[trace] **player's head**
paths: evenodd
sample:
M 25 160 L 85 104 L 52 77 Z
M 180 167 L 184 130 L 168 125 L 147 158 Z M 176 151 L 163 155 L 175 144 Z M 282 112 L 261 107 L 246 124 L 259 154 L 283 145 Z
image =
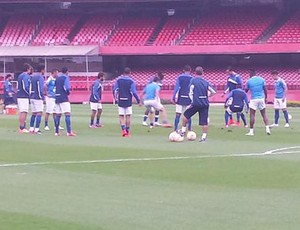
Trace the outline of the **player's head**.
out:
M 230 66 L 229 65 L 226 69 L 226 73 L 229 75 L 234 73 L 232 72 L 234 72 L 232 67 Z
M 201 76 L 203 75 L 203 68 L 201 66 L 197 66 L 195 69 L 195 71 L 196 75 Z
M 45 65 L 41 65 L 43 64 L 37 66 L 37 72 L 41 73 L 42 74 L 46 73 L 45 72 Z
M 13 77 L 12 76 L 11 74 L 7 74 L 5 78 L 6 80 L 11 81 Z
M 242 86 L 239 82 L 236 86 L 237 89 L 241 89 L 242 87 Z
M 153 82 L 158 83 L 161 79 L 157 76 L 156 75 L 153 79 Z
M 131 73 L 131 69 L 129 67 L 125 67 L 124 70 L 124 74 L 126 75 L 130 75 Z
M 158 71 L 157 76 L 160 80 L 163 80 L 164 78 L 164 73 L 160 72 L 159 73 Z
M 29 74 L 30 74 L 32 70 L 32 66 L 30 64 L 26 63 L 23 65 L 23 71 L 28 73 Z
M 249 76 L 252 77 L 256 75 L 256 70 L 254 69 L 250 69 L 249 72 Z
M 275 70 L 271 72 L 271 74 L 274 80 L 277 80 L 278 78 L 278 71 Z
M 104 73 L 103 72 L 99 72 L 97 78 L 98 79 L 101 81 L 105 80 L 104 79 Z
M 52 77 L 56 78 L 58 76 L 59 70 L 55 68 L 51 70 L 51 73 Z
M 61 73 L 62 71 L 63 74 L 67 74 L 68 72 L 68 68 L 66 67 L 62 67 Z
M 189 65 L 185 65 L 183 69 L 183 72 L 190 73 L 191 71 L 191 66 Z

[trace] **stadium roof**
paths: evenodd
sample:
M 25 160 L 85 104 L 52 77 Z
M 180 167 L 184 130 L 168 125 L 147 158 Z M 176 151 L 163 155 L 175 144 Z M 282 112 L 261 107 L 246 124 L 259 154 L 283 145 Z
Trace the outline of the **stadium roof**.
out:
M 30 46 L 26 46 L 24 47 L 0 47 L 0 57 L 35 57 L 50 56 L 54 57 L 63 56 L 92 56 L 97 55 L 99 54 L 99 50 L 98 46 L 44 46 L 40 47 Z

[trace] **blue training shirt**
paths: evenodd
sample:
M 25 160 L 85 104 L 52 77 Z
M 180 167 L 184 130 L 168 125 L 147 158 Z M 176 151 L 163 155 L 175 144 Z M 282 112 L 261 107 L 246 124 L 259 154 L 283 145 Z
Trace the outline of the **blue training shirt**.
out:
M 226 104 L 229 99 L 232 98 L 232 103 L 231 105 L 236 108 L 243 108 L 245 105 L 248 109 L 249 107 L 247 95 L 244 90 L 243 90 L 239 88 L 231 91 L 229 95 L 227 97 L 225 104 Z
M 266 83 L 265 81 L 262 77 L 258 76 L 253 76 L 247 81 L 246 85 L 246 89 L 250 90 L 251 94 L 251 99 L 263 99 L 265 98 L 264 89 L 265 85 L 266 87 Z
M 236 89 L 238 83 L 239 84 L 242 86 L 243 84 L 241 76 L 237 74 L 230 74 L 228 78 L 227 79 L 227 83 L 225 91 L 229 90 L 228 91 L 230 92 L 235 89 Z
M 35 73 L 32 78 L 31 80 L 30 87 L 30 97 L 31 99 L 42 100 L 44 99 L 43 91 L 44 83 L 44 78 L 42 74 L 40 73 Z
M 173 101 L 174 101 L 179 105 L 189 105 L 191 104 L 191 100 L 189 96 L 189 87 L 190 83 L 193 78 L 190 74 L 184 73 L 180 75 L 179 75 L 176 81 L 176 82 L 173 95 Z M 177 101 L 176 99 L 177 97 Z
M 93 84 L 91 93 L 90 98 L 90 102 L 97 103 L 101 100 L 102 94 L 102 84 L 100 80 L 98 79 L 96 80 L 95 80 Z
M 55 84 L 56 79 L 52 76 L 49 76 L 46 82 L 47 90 L 47 96 L 50 98 L 55 98 L 56 91 Z
M 284 98 L 286 90 L 287 90 L 287 86 L 285 82 L 282 78 L 280 78 L 276 80 L 275 83 L 275 98 L 279 99 Z
M 70 85 L 70 81 L 69 76 L 68 76 L 65 74 L 60 74 L 56 79 L 55 83 L 56 93 L 56 98 L 55 96 L 56 102 L 57 104 L 66 102 L 70 102 L 69 101 L 68 95 L 70 94 L 70 89 L 71 89 Z
M 4 85 L 4 96 L 5 98 L 9 98 L 12 97 L 8 94 L 14 93 L 13 87 L 11 82 L 9 80 L 5 80 Z
M 22 72 L 18 77 L 18 83 L 17 94 L 17 98 L 29 98 L 30 94 L 29 92 L 30 80 L 30 75 L 26 72 Z
M 158 83 L 153 82 L 149 84 L 145 87 L 144 92 L 144 96 L 145 94 L 144 100 L 152 100 L 156 99 L 156 92 L 160 90 L 160 85 L 159 87 Z

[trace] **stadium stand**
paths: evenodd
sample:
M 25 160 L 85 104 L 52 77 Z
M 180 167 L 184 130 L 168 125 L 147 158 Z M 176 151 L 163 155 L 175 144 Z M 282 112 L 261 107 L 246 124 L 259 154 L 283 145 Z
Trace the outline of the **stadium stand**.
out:
M 282 26 L 275 32 L 267 42 L 268 43 L 300 43 L 300 11 L 299 11 L 294 15 Z
M 256 38 L 260 36 L 276 18 L 277 12 L 274 8 L 270 8 L 267 10 L 263 7 L 258 8 L 254 7 L 250 9 L 240 7 L 242 8 L 232 8 L 217 10 L 201 16 L 199 21 L 185 37 L 181 43 L 181 45 L 218 45 L 241 44 L 249 44 L 254 42 Z

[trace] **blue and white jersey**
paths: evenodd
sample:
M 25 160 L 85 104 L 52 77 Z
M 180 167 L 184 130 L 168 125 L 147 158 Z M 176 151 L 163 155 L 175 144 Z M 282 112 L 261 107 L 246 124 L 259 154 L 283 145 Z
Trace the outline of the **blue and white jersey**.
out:
M 236 88 L 239 83 L 242 87 L 243 85 L 243 84 L 241 76 L 237 74 L 230 74 L 227 79 L 227 83 L 226 87 L 225 92 L 229 91 L 230 92 L 235 89 L 236 89 Z
M 282 78 L 278 78 L 275 82 L 275 97 L 276 99 L 280 99 L 285 97 L 286 89 L 287 91 L 287 86 L 285 82 Z
M 14 93 L 14 92 L 12 84 L 9 80 L 5 80 L 4 85 L 4 98 L 5 98 L 13 97 L 9 95 Z
M 43 100 L 44 98 L 43 92 L 44 82 L 44 77 L 43 75 L 39 73 L 35 73 L 32 78 L 31 80 L 30 87 L 30 99 Z
M 133 79 L 129 76 L 124 76 L 122 75 L 117 79 L 113 88 L 113 93 L 114 97 L 117 102 L 119 107 L 126 108 L 132 106 L 132 96 L 134 96 L 138 104 L 139 102 L 140 104 L 140 99 L 138 95 L 137 96 L 136 85 Z
M 70 85 L 70 81 L 69 76 L 65 74 L 60 74 L 56 79 L 55 83 L 56 93 L 56 98 L 55 96 L 56 102 L 57 104 L 66 102 L 70 102 L 69 101 L 68 95 L 70 94 L 70 89 L 71 89 Z
M 201 107 L 208 107 L 209 105 L 208 95 L 208 91 L 210 91 L 212 95 L 216 93 L 216 91 L 212 85 L 209 82 L 202 78 L 202 76 L 198 76 L 200 77 L 196 77 L 191 80 L 189 88 L 189 96 L 191 100 L 191 105 Z
M 156 99 L 156 95 L 157 91 L 161 90 L 160 89 L 160 87 L 157 82 L 153 82 L 149 84 L 145 87 L 144 92 L 144 100 L 154 100 Z
M 47 90 L 47 96 L 50 98 L 55 98 L 56 91 L 55 84 L 56 79 L 52 76 L 50 75 L 47 80 L 46 82 Z
M 238 88 L 231 91 L 229 95 L 227 96 L 225 104 L 227 105 L 231 104 L 230 105 L 236 108 L 244 108 L 246 106 L 248 110 L 249 107 L 247 95 L 244 90 Z M 228 102 L 231 101 L 230 103 Z
M 93 84 L 91 93 L 90 98 L 90 102 L 95 103 L 99 103 L 101 101 L 102 95 L 102 91 L 103 89 L 101 81 L 98 79 L 96 80 L 95 80 Z
M 259 76 L 253 76 L 247 81 L 246 86 L 246 90 L 249 90 L 251 93 L 251 99 L 264 99 L 265 97 L 264 89 L 266 85 L 265 79 Z
M 18 77 L 18 85 L 17 94 L 17 98 L 29 98 L 30 94 L 29 92 L 30 82 L 30 75 L 26 72 L 22 72 Z
M 182 73 L 184 74 L 179 75 L 176 81 L 176 82 L 172 99 L 179 105 L 190 105 L 191 103 L 191 101 L 189 95 L 189 87 L 190 83 L 193 78 L 190 74 Z

